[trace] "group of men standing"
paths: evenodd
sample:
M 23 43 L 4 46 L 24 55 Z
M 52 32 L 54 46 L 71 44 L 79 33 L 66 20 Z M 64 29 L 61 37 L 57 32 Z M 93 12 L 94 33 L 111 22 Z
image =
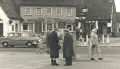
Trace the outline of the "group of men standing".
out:
M 47 46 L 49 47 L 50 51 L 51 65 L 58 66 L 59 65 L 56 60 L 58 57 L 59 59 L 59 51 L 61 48 L 59 41 L 60 37 L 59 39 L 58 33 L 58 29 L 55 29 L 55 30 L 48 33 L 47 36 L 47 40 L 46 38 L 47 42 Z M 73 46 L 73 41 L 74 41 L 72 36 L 69 31 L 69 29 L 65 29 L 64 32 L 63 45 L 62 50 L 63 48 L 63 57 L 65 60 L 65 66 L 71 66 L 72 64 L 72 56 L 74 55 Z M 88 42 L 89 50 L 89 55 L 91 60 L 95 60 L 94 54 L 96 49 L 96 53 L 98 54 L 98 59 L 101 60 L 103 59 L 101 55 L 101 50 L 98 42 L 98 38 L 96 33 L 96 29 L 93 29 L 91 32 L 91 34 Z
M 59 65 L 56 60 L 58 57 L 59 59 L 59 51 L 61 48 L 59 41 L 60 37 L 59 39 L 58 33 L 58 29 L 56 29 L 53 31 L 48 33 L 47 36 L 47 46 L 49 47 L 50 51 L 51 65 L 55 65 L 55 66 Z M 67 30 L 64 30 L 64 34 L 63 45 L 63 58 L 65 58 L 65 66 L 69 66 L 72 65 L 72 61 L 73 51 L 73 38 L 71 34 L 70 35 L 69 30 L 65 29 Z

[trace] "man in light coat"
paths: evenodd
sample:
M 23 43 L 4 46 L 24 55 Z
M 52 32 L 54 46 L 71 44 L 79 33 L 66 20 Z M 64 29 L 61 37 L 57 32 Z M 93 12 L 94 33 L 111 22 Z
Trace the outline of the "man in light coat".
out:
M 98 60 L 102 60 L 103 59 L 101 55 L 101 50 L 99 45 L 97 33 L 97 29 L 95 27 L 91 32 L 90 37 L 88 42 L 89 48 L 89 56 L 91 60 L 95 60 L 95 52 L 98 58 Z

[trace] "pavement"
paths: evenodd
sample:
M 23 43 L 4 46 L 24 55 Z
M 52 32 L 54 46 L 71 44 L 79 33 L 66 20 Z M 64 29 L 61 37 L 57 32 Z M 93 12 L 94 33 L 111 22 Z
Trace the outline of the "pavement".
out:
M 88 54 L 84 54 L 80 55 L 78 53 L 76 60 L 73 61 L 73 65 L 71 66 L 64 66 L 64 60 L 63 60 L 61 55 L 59 59 L 58 58 L 58 63 L 61 65 L 57 66 L 51 66 L 50 64 L 50 60 L 49 55 L 45 53 L 41 54 L 40 54 L 33 52 L 23 52 L 25 53 L 21 52 L 23 53 L 19 52 L 0 52 L 0 69 L 120 69 L 120 55 L 106 55 L 104 56 L 104 60 L 100 61 L 101 60 L 91 61 L 90 61 L 87 55 Z
M 101 46 L 110 47 L 120 47 L 120 37 L 111 37 L 110 36 L 109 41 L 108 43 L 105 37 L 105 42 L 103 44 L 102 41 L 99 45 Z M 88 46 L 87 43 L 88 42 L 85 42 L 75 41 L 76 46 L 79 46 L 77 47 L 82 46 Z

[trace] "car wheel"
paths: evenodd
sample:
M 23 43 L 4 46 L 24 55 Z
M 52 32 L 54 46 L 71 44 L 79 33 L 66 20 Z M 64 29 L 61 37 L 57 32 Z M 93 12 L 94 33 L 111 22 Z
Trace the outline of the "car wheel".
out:
M 32 47 L 32 42 L 28 42 L 25 44 L 29 47 Z
M 4 47 L 8 47 L 8 42 L 3 42 L 2 45 Z

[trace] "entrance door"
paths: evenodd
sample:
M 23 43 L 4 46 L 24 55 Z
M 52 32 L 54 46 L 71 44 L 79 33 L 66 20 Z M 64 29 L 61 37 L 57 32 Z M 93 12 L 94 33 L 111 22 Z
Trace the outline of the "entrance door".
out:
M 0 36 L 3 36 L 3 25 L 4 24 L 0 23 Z

